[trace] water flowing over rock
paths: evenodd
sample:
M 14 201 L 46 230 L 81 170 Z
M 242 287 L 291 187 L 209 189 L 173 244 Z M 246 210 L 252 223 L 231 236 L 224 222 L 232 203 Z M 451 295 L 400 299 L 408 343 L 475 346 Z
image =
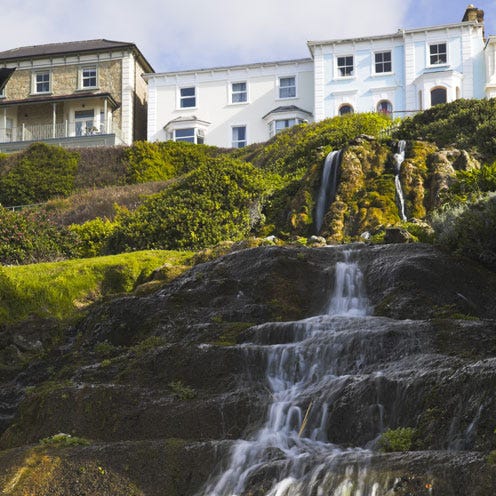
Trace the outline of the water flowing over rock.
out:
M 395 183 L 396 192 L 397 196 L 399 213 L 400 217 L 405 222 L 407 219 L 405 212 L 405 202 L 402 188 L 401 183 L 401 166 L 404 161 L 405 157 L 405 149 L 406 143 L 403 139 L 398 142 L 398 151 L 394 155 L 394 161 Z
M 491 496 L 496 482 L 496 469 L 486 458 L 496 447 L 494 425 L 496 370 L 496 274 L 421 244 L 369 246 L 358 244 L 323 248 L 267 247 L 240 251 L 198 266 L 152 295 L 123 297 L 99 305 L 69 333 L 63 347 L 1 383 L 0 415 L 6 414 L 0 450 L 0 487 L 8 487 L 11 495 L 40 494 L 40 483 L 57 495 L 76 493 L 124 495 L 321 496 Z M 389 428 L 398 433 L 401 427 L 414 430 L 410 445 L 394 452 L 381 452 L 381 437 Z M 88 446 L 46 447 L 32 445 L 61 431 L 91 440 Z M 7 394 L 29 386 L 29 393 Z
M 339 174 L 339 167 L 341 159 L 341 150 L 330 152 L 326 157 L 322 172 L 322 178 L 315 209 L 315 225 L 316 233 L 319 233 L 323 224 L 324 216 L 330 205 L 335 200 Z

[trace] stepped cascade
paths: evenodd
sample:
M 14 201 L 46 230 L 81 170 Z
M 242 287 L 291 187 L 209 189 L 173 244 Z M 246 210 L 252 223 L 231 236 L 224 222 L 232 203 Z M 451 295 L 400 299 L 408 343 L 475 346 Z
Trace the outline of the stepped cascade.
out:
M 401 182 L 400 178 L 401 166 L 404 161 L 405 157 L 405 148 L 406 144 L 405 140 L 400 140 L 398 143 L 398 151 L 393 155 L 394 163 L 395 185 L 397 197 L 399 213 L 400 216 L 403 221 L 408 221 L 405 213 L 405 204 Z
M 275 496 L 285 494 L 301 494 L 299 478 L 309 470 L 316 456 L 326 459 L 342 452 L 340 448 L 328 442 L 326 433 L 327 415 L 327 403 L 321 389 L 339 390 L 343 380 L 336 371 L 334 359 L 339 348 L 336 343 L 337 326 L 333 317 L 347 320 L 354 317 L 365 316 L 370 308 L 365 292 L 362 273 L 357 263 L 352 260 L 352 251 L 343 251 L 343 261 L 336 263 L 334 291 L 324 315 L 294 323 L 299 339 L 294 342 L 278 345 L 246 344 L 248 353 L 254 346 L 267 357 L 266 378 L 273 400 L 268 410 L 266 423 L 252 439 L 238 441 L 232 451 L 228 469 L 216 481 L 208 485 L 202 494 L 206 496 L 236 496 L 242 494 L 249 479 L 264 463 L 266 452 L 277 450 L 284 458 L 284 465 L 278 472 L 278 483 L 266 494 Z M 314 394 L 307 396 L 313 390 Z
M 330 205 L 335 199 L 338 182 L 339 168 L 341 160 L 342 151 L 340 150 L 329 152 L 326 158 L 323 166 L 321 182 L 315 209 L 315 225 L 316 233 L 319 233 L 322 227 L 324 217 Z

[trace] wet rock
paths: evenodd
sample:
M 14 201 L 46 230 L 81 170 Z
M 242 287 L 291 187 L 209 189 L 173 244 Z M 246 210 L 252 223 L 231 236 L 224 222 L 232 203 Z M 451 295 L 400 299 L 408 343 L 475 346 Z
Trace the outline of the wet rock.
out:
M 403 228 L 394 227 L 390 227 L 385 229 L 385 243 L 389 244 L 400 243 L 409 243 L 413 241 L 413 237 L 411 235 L 407 230 Z

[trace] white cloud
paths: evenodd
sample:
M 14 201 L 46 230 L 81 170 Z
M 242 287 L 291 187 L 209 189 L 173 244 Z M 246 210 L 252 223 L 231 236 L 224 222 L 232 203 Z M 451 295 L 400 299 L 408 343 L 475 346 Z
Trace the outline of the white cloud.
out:
M 88 0 L 81 2 L 62 0 L 45 0 L 42 5 L 32 0 L 15 0 L 2 13 L 2 36 L 0 42 L 0 50 L 22 46 L 53 42 L 100 38 L 135 42 L 157 71 L 175 70 L 179 68 L 194 68 L 268 60 L 307 57 L 306 41 L 391 33 L 404 26 L 405 16 L 413 0 L 347 0 L 244 0 Z

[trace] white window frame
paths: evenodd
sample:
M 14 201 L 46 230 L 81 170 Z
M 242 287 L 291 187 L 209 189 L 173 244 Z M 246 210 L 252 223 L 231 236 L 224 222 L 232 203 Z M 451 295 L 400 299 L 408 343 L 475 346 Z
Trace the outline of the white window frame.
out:
M 393 74 L 393 54 L 392 50 L 391 50 L 385 49 L 387 50 L 378 50 L 374 52 L 373 53 L 373 71 L 372 71 L 374 75 L 388 75 Z M 392 70 L 388 71 L 377 72 L 377 65 L 376 56 L 380 54 L 386 54 L 384 53 L 389 53 L 391 59 L 389 63 L 391 64 L 391 69 Z M 387 62 L 381 61 L 383 62 L 379 62 L 384 66 Z
M 278 76 L 277 81 L 277 96 L 276 100 L 284 100 L 297 99 L 298 97 L 298 82 L 297 84 L 298 79 L 296 75 L 281 75 L 283 76 Z M 281 96 L 281 89 L 292 88 L 294 87 L 294 96 Z M 281 80 L 283 80 L 284 79 L 293 79 L 294 81 L 294 86 L 285 86 L 281 87 Z
M 229 104 L 234 105 L 240 105 L 247 104 L 249 101 L 248 86 L 248 81 L 244 80 L 240 81 L 233 81 L 229 83 Z M 234 95 L 238 94 L 242 94 L 244 93 L 245 95 L 245 100 L 243 101 L 234 101 Z M 236 85 L 237 84 L 245 84 L 245 88 L 244 92 L 242 91 L 234 91 L 234 85 Z
M 444 41 L 440 41 L 438 42 L 432 42 L 428 44 L 427 57 L 427 66 L 430 67 L 437 67 L 449 65 L 449 48 L 448 42 Z M 435 46 L 439 46 L 440 45 L 445 45 L 446 51 L 445 50 L 446 61 L 444 62 L 432 63 L 431 58 L 433 56 L 431 53 L 431 48 Z M 433 55 L 436 56 L 436 54 Z
M 198 87 L 195 85 L 185 85 L 178 88 L 177 95 L 177 108 L 183 110 L 194 109 L 198 108 Z M 194 89 L 194 96 L 182 96 L 181 94 L 182 90 L 190 89 Z M 195 98 L 195 104 L 192 106 L 183 106 L 183 100 L 190 99 Z
M 246 124 L 237 124 L 231 126 L 231 147 L 234 148 L 240 148 L 244 147 L 248 145 L 248 128 Z M 243 140 L 234 140 L 234 129 L 238 129 L 239 128 L 244 128 L 245 130 L 245 139 Z M 243 146 L 239 146 L 240 143 L 244 143 Z
M 81 66 L 79 70 L 79 89 L 84 90 L 89 89 L 93 89 L 98 88 L 99 76 L 98 65 L 95 64 L 91 65 Z M 85 78 L 84 73 L 85 70 L 92 70 L 90 69 L 94 69 L 95 73 L 95 85 L 90 86 L 86 86 L 84 85 L 85 79 L 90 79 L 90 77 Z
M 52 74 L 50 70 L 41 70 L 32 72 L 32 94 L 50 94 L 52 91 Z M 38 76 L 42 76 L 44 75 L 48 75 L 48 90 L 44 91 L 38 91 L 38 84 L 45 84 L 47 81 L 38 81 Z
M 337 79 L 350 79 L 355 77 L 356 68 L 355 65 L 355 58 L 354 54 L 344 54 L 342 55 L 336 55 L 335 60 L 335 73 Z M 341 66 L 339 64 L 339 59 L 348 59 L 348 58 L 352 58 L 352 63 L 351 68 L 352 66 L 351 74 L 346 74 L 342 75 L 341 68 L 350 67 L 346 64 L 346 60 L 345 61 L 345 65 Z
M 170 130 L 169 134 L 172 141 L 188 142 L 195 144 L 204 144 L 205 135 L 205 131 L 201 128 L 193 125 L 193 126 L 182 127 L 178 127 Z M 176 135 L 177 131 L 184 131 L 187 130 L 192 130 L 193 134 L 187 137 L 193 137 L 193 141 L 187 141 L 182 137 L 178 139 Z

